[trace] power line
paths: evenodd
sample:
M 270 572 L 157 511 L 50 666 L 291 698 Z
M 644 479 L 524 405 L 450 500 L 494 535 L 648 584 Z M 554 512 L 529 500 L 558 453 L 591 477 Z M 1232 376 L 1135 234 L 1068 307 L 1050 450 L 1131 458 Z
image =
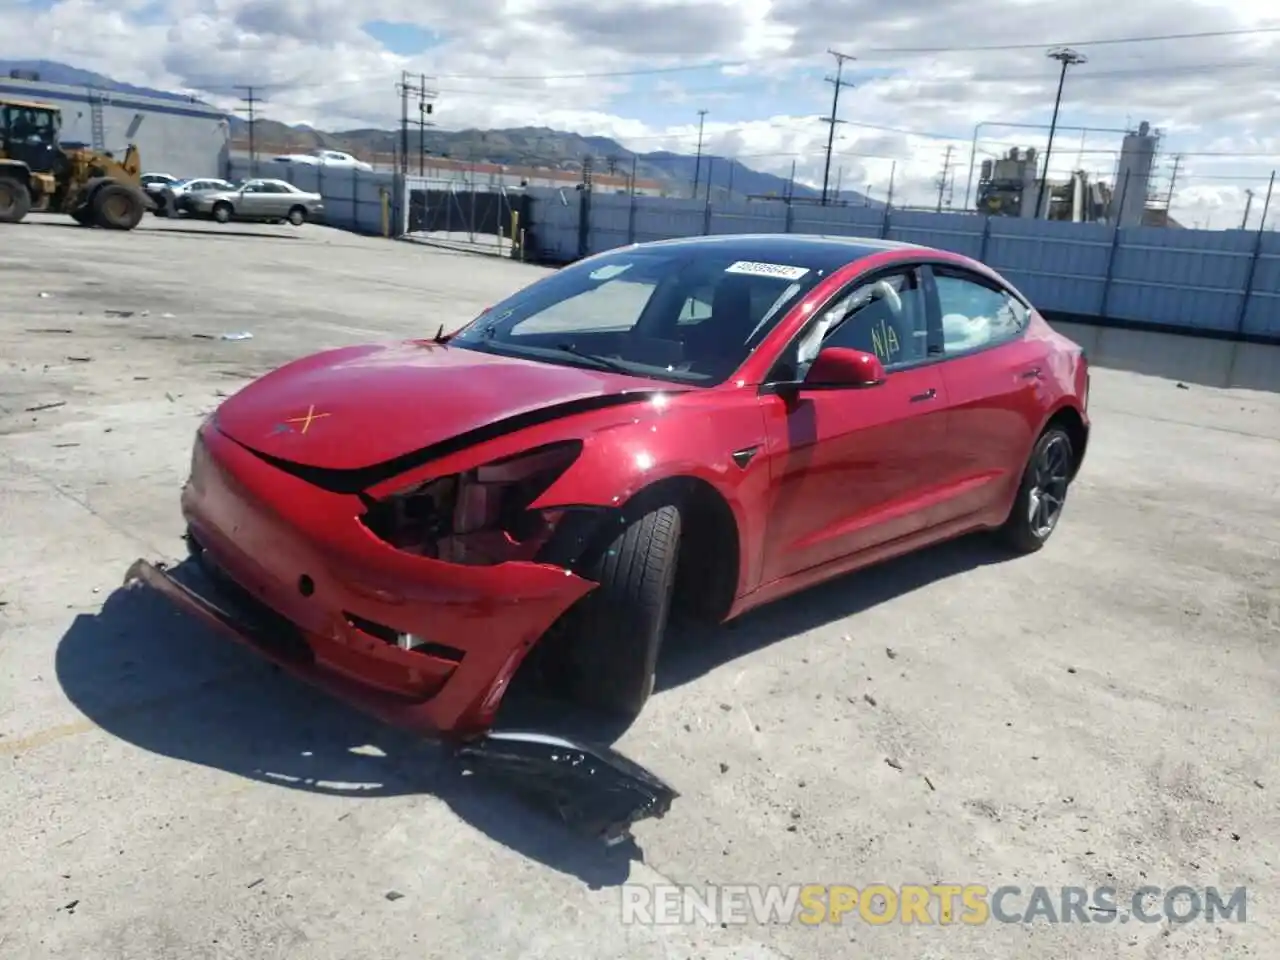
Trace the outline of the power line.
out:
M 1121 37 L 1068 41 L 1046 41 L 1030 43 L 994 44 L 930 47 L 873 47 L 860 50 L 857 57 L 863 59 L 885 55 L 955 53 L 1036 50 L 1048 47 L 1079 47 L 1129 45 L 1162 42 L 1264 35 L 1280 33 L 1280 27 L 1259 28 Z M 762 63 L 806 59 L 807 54 L 790 54 L 769 57 L 734 60 L 711 61 L 680 66 L 656 67 L 564 74 L 518 75 L 490 75 L 483 77 L 464 74 L 440 74 L 439 79 L 452 80 L 483 79 L 497 81 L 515 81 L 558 80 L 661 75 L 747 66 Z
M 827 205 L 829 180 L 836 125 L 841 122 L 838 115 L 839 100 L 841 89 L 846 86 L 852 87 L 853 83 L 843 80 L 843 67 L 846 61 L 853 61 L 855 57 L 833 50 L 827 52 L 836 59 L 837 69 L 835 76 L 825 78 L 833 87 L 833 96 L 830 116 L 822 119 L 829 124 L 829 128 L 825 159 L 821 200 L 822 205 Z
M 1154 35 L 1144 35 L 1115 38 L 1027 43 L 973 45 L 958 47 L 915 47 L 873 48 L 866 50 L 863 54 L 905 54 L 1014 51 L 1021 50 L 1036 50 L 1048 47 L 1078 47 L 1123 45 L 1186 40 L 1198 40 L 1280 33 L 1280 27 L 1257 28 Z

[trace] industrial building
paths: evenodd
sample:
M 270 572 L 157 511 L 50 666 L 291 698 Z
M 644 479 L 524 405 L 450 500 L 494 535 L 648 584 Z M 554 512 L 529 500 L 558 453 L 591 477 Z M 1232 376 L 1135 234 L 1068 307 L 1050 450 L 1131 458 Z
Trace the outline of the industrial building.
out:
M 1041 196 L 1041 159 L 1035 148 L 1011 148 L 1006 156 L 982 161 L 976 199 L 976 212 L 992 215 L 1086 222 L 1106 222 L 1126 228 L 1142 225 L 1176 227 L 1182 226 L 1168 216 L 1168 204 L 1172 196 L 1172 183 L 1166 195 L 1155 196 L 1154 170 L 1161 135 L 1145 121 L 1124 137 L 1112 184 L 1093 177 L 1084 170 L 1078 170 L 1065 180 L 1048 180 Z
M 62 142 L 82 143 L 120 156 L 131 142 L 138 146 L 145 172 L 163 172 L 182 177 L 221 177 L 227 166 L 230 135 L 226 114 L 211 106 L 194 100 L 164 99 L 40 81 L 37 75 L 13 71 L 8 77 L 0 76 L 0 95 L 49 103 L 62 111 Z

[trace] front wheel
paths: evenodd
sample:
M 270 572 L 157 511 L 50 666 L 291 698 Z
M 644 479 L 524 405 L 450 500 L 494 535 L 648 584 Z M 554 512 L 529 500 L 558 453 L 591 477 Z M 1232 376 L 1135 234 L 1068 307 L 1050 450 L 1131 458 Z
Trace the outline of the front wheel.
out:
M 681 535 L 681 517 L 677 507 L 667 504 L 631 521 L 585 570 L 583 575 L 599 584 L 569 616 L 567 661 L 569 694 L 577 704 L 629 719 L 638 715 L 653 692 L 657 662 L 669 616 Z
M 137 227 L 143 215 L 145 208 L 142 196 L 123 184 L 115 183 L 107 183 L 99 187 L 92 197 L 91 205 L 95 223 L 105 229 L 129 231 Z
M 302 225 L 306 220 L 306 211 L 301 207 L 295 207 L 289 211 L 287 219 L 290 224 L 296 227 Z
M 1032 553 L 1042 548 L 1056 528 L 1064 508 L 1069 486 L 1074 453 L 1069 435 L 1059 427 L 1050 427 L 1039 438 L 1028 461 L 1009 516 L 999 531 L 1002 541 L 1019 553 Z
M 0 222 L 11 223 L 21 222 L 28 214 L 32 205 L 32 200 L 30 192 L 25 184 L 16 179 L 6 177 L 0 179 Z

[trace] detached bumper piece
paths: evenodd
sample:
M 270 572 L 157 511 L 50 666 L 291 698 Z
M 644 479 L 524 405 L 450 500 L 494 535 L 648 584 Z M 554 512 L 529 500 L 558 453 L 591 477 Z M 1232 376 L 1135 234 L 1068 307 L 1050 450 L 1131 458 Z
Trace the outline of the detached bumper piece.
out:
M 172 569 L 140 559 L 131 566 L 124 579 L 125 586 L 140 582 L 159 592 L 181 609 L 205 621 L 230 638 L 252 649 L 290 674 L 335 698 L 392 726 L 414 728 L 419 704 L 353 681 L 319 663 L 301 630 L 282 616 L 258 603 L 235 585 L 213 577 L 203 569 L 192 569 L 186 564 Z
M 505 782 L 513 791 L 550 806 L 569 827 L 586 832 L 611 847 L 631 839 L 631 826 L 647 818 L 663 818 L 680 794 L 656 776 L 606 746 L 571 740 L 532 731 L 495 731 L 482 738 L 462 745 L 457 754 L 472 771 Z
M 679 794 L 662 780 L 608 747 L 532 731 L 496 731 L 456 745 L 456 756 L 469 771 L 500 781 L 520 795 L 549 807 L 572 829 L 584 831 L 612 846 L 631 840 L 630 828 L 640 820 L 663 817 Z M 198 617 L 308 683 L 392 726 L 424 732 L 415 721 L 418 704 L 368 687 L 324 668 L 316 659 L 301 630 L 228 580 L 190 562 L 172 569 L 140 559 L 131 566 L 124 579 L 125 587 L 139 581 L 162 594 L 178 607 Z M 432 731 L 428 735 L 449 739 L 449 731 Z

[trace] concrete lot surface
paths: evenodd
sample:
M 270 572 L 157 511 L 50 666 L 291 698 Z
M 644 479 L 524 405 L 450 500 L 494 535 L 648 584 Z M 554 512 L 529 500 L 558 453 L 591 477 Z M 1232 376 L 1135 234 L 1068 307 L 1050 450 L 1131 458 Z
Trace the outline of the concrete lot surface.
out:
M 636 829 L 643 856 L 584 843 L 502 793 L 458 777 L 435 749 L 383 728 L 296 684 L 142 592 L 115 592 L 132 560 L 180 557 L 178 497 L 199 417 L 250 379 L 291 358 L 329 346 L 451 328 L 542 273 L 533 266 L 308 228 L 156 224 L 122 236 L 39 218 L 0 231 L 0 844 L 0 957 L 123 960 L 451 958 L 672 958 L 846 960 L 1277 957 L 1280 940 L 1280 395 L 1218 390 L 1103 370 L 1094 373 L 1094 439 L 1059 532 L 1040 555 L 1007 562 L 977 543 L 957 543 L 807 593 L 677 647 L 664 664 L 660 691 L 617 746 L 682 792 L 668 817 Z M 646 884 L 1003 884 L 1118 888 L 1122 907 L 1138 887 L 1248 888 L 1247 922 L 885 925 L 724 924 L 623 925 L 621 883 Z

